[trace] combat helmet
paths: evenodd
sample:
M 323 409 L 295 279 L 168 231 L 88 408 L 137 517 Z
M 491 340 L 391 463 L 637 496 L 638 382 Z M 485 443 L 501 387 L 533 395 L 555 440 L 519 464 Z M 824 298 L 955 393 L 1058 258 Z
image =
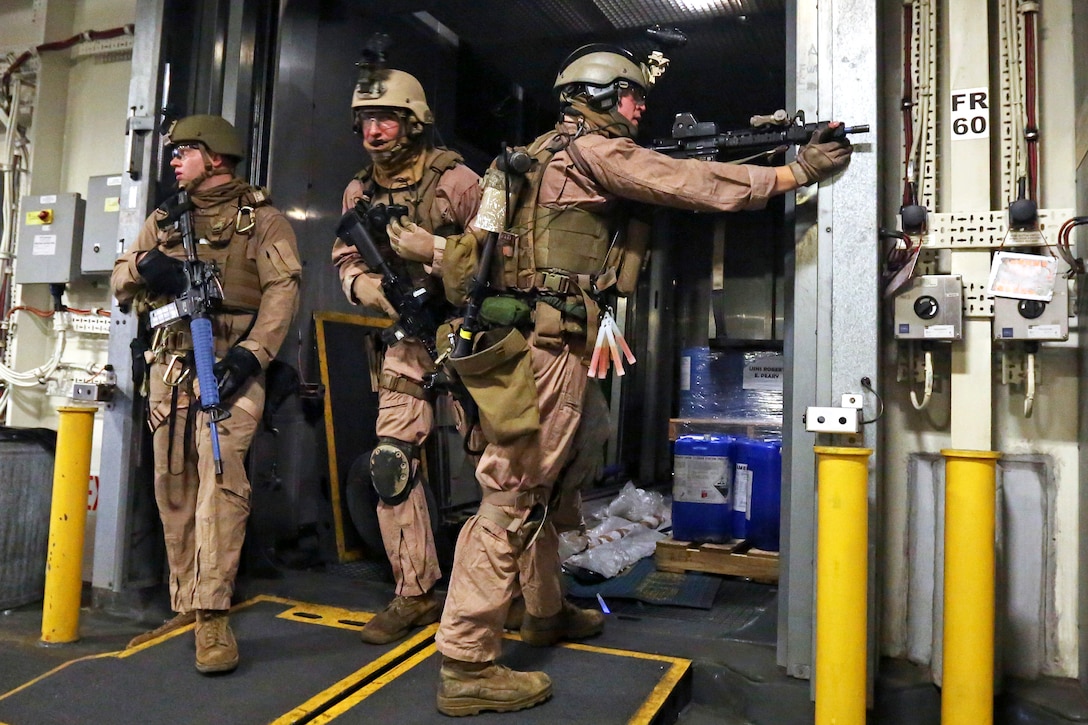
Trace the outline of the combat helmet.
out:
M 174 122 L 167 133 L 167 141 L 171 146 L 186 143 L 199 143 L 210 152 L 240 160 L 245 157 L 245 151 L 238 132 L 232 124 L 220 116 L 203 114 L 184 117 Z
M 618 103 L 620 90 L 636 86 L 645 93 L 653 83 L 646 65 L 641 63 L 628 51 L 617 46 L 605 44 L 589 44 L 576 49 L 564 60 L 553 87 L 559 93 L 561 102 L 567 103 L 581 95 L 591 108 L 598 111 L 608 111 Z
M 371 73 L 366 77 L 361 77 L 354 90 L 351 105 L 355 129 L 358 133 L 358 114 L 360 109 L 369 108 L 397 109 L 408 112 L 414 118 L 414 122 L 426 125 L 434 124 L 434 116 L 428 105 L 425 93 L 421 84 L 413 75 L 403 71 L 392 69 L 380 69 Z

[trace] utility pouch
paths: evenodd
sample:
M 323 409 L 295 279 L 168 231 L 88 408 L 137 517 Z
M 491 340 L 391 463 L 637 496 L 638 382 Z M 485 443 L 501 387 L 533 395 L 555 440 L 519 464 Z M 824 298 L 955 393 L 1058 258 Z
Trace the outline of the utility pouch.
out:
M 477 351 L 466 357 L 448 359 L 478 405 L 481 427 L 488 442 L 501 445 L 538 431 L 540 426 L 537 396 L 530 358 L 530 350 L 524 336 L 516 329 L 491 330 L 478 336 Z
M 481 306 L 479 315 L 481 321 L 492 327 L 516 327 L 523 329 L 527 327 L 531 321 L 532 311 L 528 304 L 522 300 L 515 297 L 505 296 L 493 296 L 485 299 Z
M 627 237 L 618 264 L 618 275 L 616 281 L 617 292 L 622 296 L 626 297 L 634 292 L 648 252 L 651 228 L 648 224 L 639 220 L 631 220 L 627 230 Z
M 563 332 L 563 315 L 561 311 L 547 304 L 539 303 L 535 309 L 534 339 L 536 344 L 541 347 L 554 350 L 561 349 L 564 343 Z

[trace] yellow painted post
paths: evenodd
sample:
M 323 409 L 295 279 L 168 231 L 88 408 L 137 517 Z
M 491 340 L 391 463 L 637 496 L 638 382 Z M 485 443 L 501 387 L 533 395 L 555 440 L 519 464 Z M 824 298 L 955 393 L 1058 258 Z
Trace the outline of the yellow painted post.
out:
M 944 590 L 942 715 L 942 725 L 986 725 L 993 722 L 995 590 L 995 469 L 1000 453 L 989 451 L 955 450 L 941 450 L 946 460 L 945 493 Z
M 42 623 L 42 642 L 49 644 L 69 643 L 79 639 L 79 616 L 82 588 L 82 564 L 94 418 L 97 407 L 58 407 L 60 413 L 55 458 Z
M 867 593 L 868 571 L 868 460 L 873 450 L 865 448 L 814 446 L 817 459 L 817 525 L 815 693 L 815 725 L 865 725 L 867 693 Z

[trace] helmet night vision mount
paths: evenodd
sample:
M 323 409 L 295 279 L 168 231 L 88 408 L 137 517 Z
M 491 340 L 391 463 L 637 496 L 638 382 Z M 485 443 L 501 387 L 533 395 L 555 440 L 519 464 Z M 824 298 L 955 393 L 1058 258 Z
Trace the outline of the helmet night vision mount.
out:
M 376 108 L 400 110 L 414 116 L 414 123 L 428 125 L 434 123 L 434 118 L 421 83 L 412 75 L 406 72 L 387 68 L 386 63 L 386 52 L 391 43 L 389 36 L 382 33 L 376 33 L 369 38 L 363 50 L 361 58 L 357 65 L 359 71 L 351 102 L 354 131 L 361 132 L 358 119 L 359 109 Z

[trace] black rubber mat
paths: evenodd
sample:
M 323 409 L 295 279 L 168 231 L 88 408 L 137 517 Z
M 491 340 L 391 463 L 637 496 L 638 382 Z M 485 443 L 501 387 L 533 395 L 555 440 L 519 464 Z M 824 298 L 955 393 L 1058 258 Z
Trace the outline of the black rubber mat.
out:
M 219 723 L 242 724 L 303 721 L 328 701 L 327 687 L 346 679 L 365 679 L 388 669 L 390 664 L 432 641 L 436 626 L 425 628 L 403 643 L 387 646 L 363 645 L 357 632 L 372 614 L 302 604 L 280 599 L 259 597 L 235 608 L 230 620 L 240 647 L 241 663 L 232 675 L 203 676 L 194 669 L 195 646 L 191 627 L 135 649 L 74 660 L 33 681 L 0 696 L 0 722 L 13 725 L 169 723 L 173 725 Z
M 472 723 L 499 723 L 523 725 L 605 725 L 665 723 L 673 722 L 677 713 L 689 700 L 690 660 L 577 644 L 566 644 L 549 648 L 533 648 L 508 635 L 500 663 L 517 670 L 544 670 L 553 682 L 553 696 L 543 704 L 513 713 L 482 713 L 470 719 Z M 395 723 L 402 725 L 456 722 L 437 712 L 435 703 L 438 680 L 439 656 L 432 644 L 384 677 L 349 695 L 314 722 L 324 722 L 328 719 L 343 724 Z
M 191 626 L 135 648 L 73 660 L 0 696 L 0 725 L 119 725 L 157 723 L 185 724 L 228 723 L 234 725 L 342 722 L 447 723 L 451 720 L 437 712 L 438 657 L 432 640 L 437 624 L 421 629 L 403 642 L 383 647 L 360 644 L 357 632 L 372 614 L 260 595 L 234 608 L 230 622 L 240 645 L 241 663 L 230 675 L 204 676 L 194 670 L 195 645 Z M 562 723 L 605 725 L 612 723 L 671 723 L 690 698 L 690 660 L 576 644 L 531 649 L 509 634 L 502 663 L 517 669 L 543 669 L 553 678 L 554 697 L 540 706 L 513 715 L 485 714 L 473 722 Z
M 712 608 L 722 581 L 720 576 L 695 572 L 662 572 L 657 570 L 653 558 L 647 556 L 616 577 L 593 583 L 583 583 L 566 574 L 567 591 L 571 596 L 593 600 L 598 594 L 605 599 L 631 599 L 650 604 L 697 608 L 707 610 Z

